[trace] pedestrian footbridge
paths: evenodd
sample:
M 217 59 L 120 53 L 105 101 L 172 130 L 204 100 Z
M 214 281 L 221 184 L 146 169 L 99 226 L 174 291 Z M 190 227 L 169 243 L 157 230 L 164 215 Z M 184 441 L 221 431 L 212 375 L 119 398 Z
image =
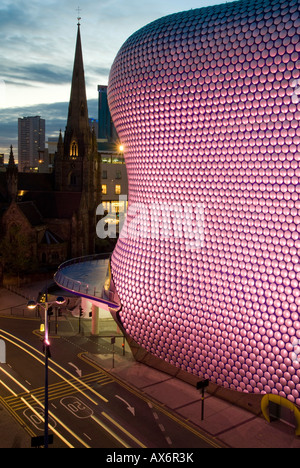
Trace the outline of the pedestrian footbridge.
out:
M 59 287 L 87 299 L 93 304 L 92 313 L 93 323 L 92 328 L 97 334 L 98 324 L 99 309 L 103 309 L 111 312 L 113 316 L 120 308 L 120 301 L 114 287 L 111 275 L 110 260 L 111 254 L 100 254 L 77 258 L 68 261 L 59 266 L 58 270 L 54 276 L 54 280 Z

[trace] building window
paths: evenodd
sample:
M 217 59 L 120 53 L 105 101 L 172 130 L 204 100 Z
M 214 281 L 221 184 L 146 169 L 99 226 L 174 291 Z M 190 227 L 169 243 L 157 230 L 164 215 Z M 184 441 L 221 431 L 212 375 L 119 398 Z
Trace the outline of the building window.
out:
M 107 170 L 103 170 L 102 174 L 102 178 L 105 179 L 107 179 Z
M 106 184 L 102 184 L 102 194 L 106 195 L 107 193 L 107 185 Z
M 71 186 L 75 186 L 77 183 L 77 179 L 76 175 L 72 173 L 70 177 L 70 184 Z
M 105 212 L 106 210 L 109 214 L 111 208 L 110 207 L 110 202 L 103 201 L 102 204 L 102 205 L 104 209 Z
M 116 171 L 116 179 L 119 180 L 122 178 L 122 174 L 121 171 Z
M 121 185 L 116 185 L 115 188 L 115 193 L 116 195 L 120 195 L 121 193 Z
M 78 146 L 76 142 L 76 141 L 73 140 L 73 141 L 70 148 L 70 154 L 71 158 L 76 158 L 78 155 Z
M 111 163 L 112 161 L 111 155 L 103 154 L 101 156 L 101 162 L 104 163 Z

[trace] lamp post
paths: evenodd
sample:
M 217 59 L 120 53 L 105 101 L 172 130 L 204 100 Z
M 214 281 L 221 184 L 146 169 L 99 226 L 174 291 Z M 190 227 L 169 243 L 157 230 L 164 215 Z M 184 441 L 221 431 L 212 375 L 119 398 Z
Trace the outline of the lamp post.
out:
M 49 439 L 48 432 L 48 358 L 51 357 L 50 348 L 49 336 L 48 319 L 48 311 L 49 305 L 56 303 L 62 305 L 66 300 L 62 297 L 57 297 L 56 301 L 50 302 L 47 301 L 47 295 L 44 305 L 31 300 L 28 302 L 27 307 L 30 309 L 34 309 L 38 305 L 44 308 L 45 316 L 45 328 L 43 344 L 43 349 L 45 356 L 45 380 L 44 403 L 44 448 L 48 448 Z

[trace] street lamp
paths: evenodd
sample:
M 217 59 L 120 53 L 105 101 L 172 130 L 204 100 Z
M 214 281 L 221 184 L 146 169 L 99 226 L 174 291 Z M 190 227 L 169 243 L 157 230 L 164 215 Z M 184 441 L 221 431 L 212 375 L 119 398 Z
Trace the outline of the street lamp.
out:
M 30 309 L 35 309 L 37 305 L 43 307 L 45 312 L 45 328 L 44 326 L 45 331 L 43 343 L 43 350 L 45 354 L 45 386 L 44 409 L 44 447 L 48 449 L 48 443 L 49 439 L 48 434 L 48 358 L 51 357 L 50 350 L 49 334 L 48 323 L 48 309 L 50 305 L 55 303 L 61 305 L 65 302 L 65 298 L 61 297 L 57 297 L 55 301 L 49 302 L 46 300 L 44 304 L 38 303 L 32 300 L 28 301 L 27 307 Z

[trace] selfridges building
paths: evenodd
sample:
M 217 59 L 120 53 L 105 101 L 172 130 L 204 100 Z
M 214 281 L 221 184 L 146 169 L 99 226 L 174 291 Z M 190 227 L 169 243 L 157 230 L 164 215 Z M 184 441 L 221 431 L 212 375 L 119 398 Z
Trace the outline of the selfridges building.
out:
M 182 12 L 161 18 L 133 34 L 121 48 L 112 66 L 108 91 L 110 110 L 124 149 L 129 181 L 129 204 L 126 222 L 112 257 L 112 276 L 122 305 L 120 319 L 127 333 L 148 352 L 174 366 L 224 387 L 243 392 L 278 394 L 300 405 L 300 298 L 299 234 L 300 76 L 300 0 L 244 0 L 236 2 Z

